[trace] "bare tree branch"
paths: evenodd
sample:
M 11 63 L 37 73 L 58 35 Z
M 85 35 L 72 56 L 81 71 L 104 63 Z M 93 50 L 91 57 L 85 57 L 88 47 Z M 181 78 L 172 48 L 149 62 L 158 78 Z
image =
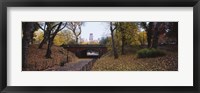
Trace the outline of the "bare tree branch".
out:
M 60 31 L 66 27 L 67 25 L 67 21 L 64 26 L 62 26 L 64 27 L 58 30 Z
M 51 31 L 57 26 L 60 24 L 57 24 L 53 26 L 50 30 Z
M 42 28 L 38 22 L 35 24 L 41 29 L 44 31 L 45 31 L 45 28 Z M 46 24 L 46 23 L 45 22 L 45 24 Z

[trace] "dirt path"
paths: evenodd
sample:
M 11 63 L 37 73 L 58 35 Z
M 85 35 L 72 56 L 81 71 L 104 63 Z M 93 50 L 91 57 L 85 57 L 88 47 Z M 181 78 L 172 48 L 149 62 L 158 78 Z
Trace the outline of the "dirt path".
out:
M 93 60 L 91 59 L 80 59 L 76 62 L 72 63 L 67 63 L 63 66 L 55 66 L 51 68 L 46 69 L 45 71 L 79 71 L 86 65 L 91 61 Z

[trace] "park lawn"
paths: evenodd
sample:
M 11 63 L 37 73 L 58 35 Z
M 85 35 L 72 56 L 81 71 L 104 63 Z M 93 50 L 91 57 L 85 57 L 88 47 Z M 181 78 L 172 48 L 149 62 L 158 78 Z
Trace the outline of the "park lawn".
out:
M 122 55 L 120 55 L 118 59 L 114 59 L 114 57 L 107 55 L 104 56 L 96 61 L 93 66 L 92 71 L 177 71 L 178 69 L 178 53 L 176 52 L 171 52 L 167 51 L 165 56 L 153 58 L 136 58 L 136 55 L 132 54 Z

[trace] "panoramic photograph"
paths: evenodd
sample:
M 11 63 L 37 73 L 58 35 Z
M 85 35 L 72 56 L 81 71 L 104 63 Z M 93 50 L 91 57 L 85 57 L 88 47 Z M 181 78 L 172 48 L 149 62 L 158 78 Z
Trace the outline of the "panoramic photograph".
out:
M 151 21 L 147 22 L 111 21 L 57 21 L 48 22 L 42 21 L 36 22 L 22 22 L 22 71 L 178 71 L 178 22 L 157 22 Z

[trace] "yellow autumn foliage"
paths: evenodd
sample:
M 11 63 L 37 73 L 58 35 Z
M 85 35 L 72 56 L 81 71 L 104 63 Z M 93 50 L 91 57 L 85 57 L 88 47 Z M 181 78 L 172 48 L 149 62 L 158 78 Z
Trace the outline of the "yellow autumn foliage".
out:
M 35 44 L 39 44 L 43 39 L 44 32 L 39 29 L 40 30 L 35 31 L 34 34 L 34 38 L 33 36 L 34 42 Z
M 63 44 L 64 44 L 65 40 L 64 36 L 60 33 L 58 33 L 55 37 L 53 43 L 55 44 L 53 45 L 59 46 Z

